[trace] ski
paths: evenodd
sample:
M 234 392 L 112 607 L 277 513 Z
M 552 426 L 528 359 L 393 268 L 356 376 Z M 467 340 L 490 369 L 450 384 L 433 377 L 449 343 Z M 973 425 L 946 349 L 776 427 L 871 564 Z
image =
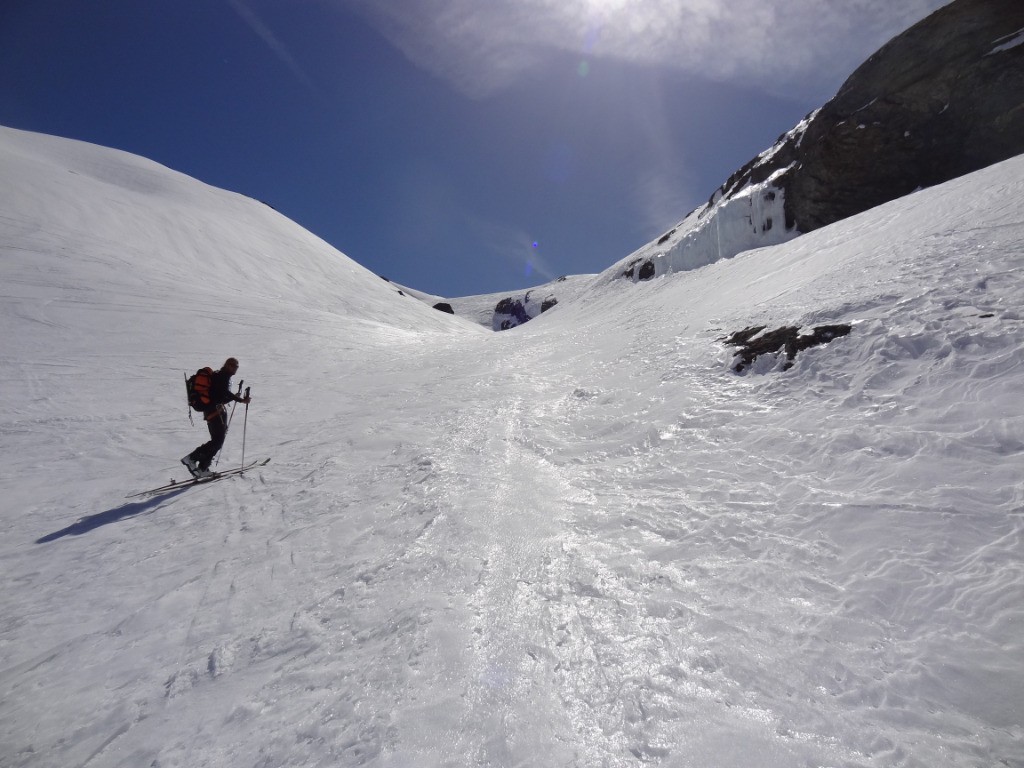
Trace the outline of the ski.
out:
M 223 478 L 241 474 L 251 469 L 264 466 L 269 462 L 270 458 L 257 460 L 243 466 L 214 473 L 208 476 L 181 481 L 172 480 L 166 485 L 128 495 L 126 498 L 134 498 L 179 490 L 199 485 L 207 484 Z

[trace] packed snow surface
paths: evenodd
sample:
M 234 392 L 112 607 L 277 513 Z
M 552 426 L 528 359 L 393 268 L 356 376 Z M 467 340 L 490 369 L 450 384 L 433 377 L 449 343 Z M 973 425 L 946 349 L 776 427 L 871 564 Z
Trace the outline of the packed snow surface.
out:
M 404 295 L 265 206 L 111 150 L 4 129 L 0 131 L 0 504 L 0 764 L 7 768 L 642 766 L 1022 766 L 1024 759 L 1024 159 L 1012 160 L 777 246 L 640 284 L 603 280 L 521 328 L 496 334 Z M 266 468 L 205 486 L 134 501 L 124 496 L 184 475 L 177 460 L 206 438 L 186 417 L 182 374 L 237 356 L 253 403 L 236 408 L 221 464 L 270 456 Z M 851 335 L 801 353 L 790 371 L 764 359 L 745 377 L 733 373 L 723 337 L 744 327 L 841 323 L 854 324 Z

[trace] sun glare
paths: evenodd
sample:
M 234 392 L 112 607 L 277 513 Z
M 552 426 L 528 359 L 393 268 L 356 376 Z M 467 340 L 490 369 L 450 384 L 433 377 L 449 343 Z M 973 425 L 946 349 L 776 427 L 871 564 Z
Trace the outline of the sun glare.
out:
M 624 30 L 630 30 L 636 27 L 638 18 L 645 18 L 651 14 L 651 7 L 645 8 L 643 0 L 578 0 L 574 3 L 566 3 L 561 9 L 563 17 L 568 24 L 583 31 L 582 54 L 599 54 L 610 45 L 621 48 Z M 580 75 L 586 77 L 588 64 L 580 69 Z
M 611 14 L 622 10 L 633 3 L 633 0 L 583 0 L 582 4 L 586 10 L 594 13 Z

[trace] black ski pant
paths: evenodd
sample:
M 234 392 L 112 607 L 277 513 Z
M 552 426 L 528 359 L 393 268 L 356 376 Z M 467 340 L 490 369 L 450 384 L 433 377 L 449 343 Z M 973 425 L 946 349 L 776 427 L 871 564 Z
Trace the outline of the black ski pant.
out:
M 226 410 L 222 407 L 218 407 L 216 412 L 205 414 L 207 424 L 211 439 L 193 451 L 190 456 L 198 465 L 202 469 L 208 469 L 214 458 L 221 449 L 225 441 L 227 430 L 227 421 Z

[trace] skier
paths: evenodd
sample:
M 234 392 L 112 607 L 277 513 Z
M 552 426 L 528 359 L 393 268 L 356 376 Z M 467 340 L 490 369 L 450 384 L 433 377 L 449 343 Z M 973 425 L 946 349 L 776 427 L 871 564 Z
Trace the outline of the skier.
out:
M 247 404 L 252 400 L 247 394 L 244 398 L 231 392 L 230 383 L 231 377 L 238 371 L 239 361 L 231 356 L 225 362 L 221 369 L 212 374 L 209 390 L 209 404 L 204 409 L 204 418 L 207 424 L 211 439 L 188 454 L 181 462 L 195 478 L 207 477 L 211 475 L 210 464 L 223 445 L 226 436 L 228 423 L 227 412 L 224 404 L 231 401 Z

